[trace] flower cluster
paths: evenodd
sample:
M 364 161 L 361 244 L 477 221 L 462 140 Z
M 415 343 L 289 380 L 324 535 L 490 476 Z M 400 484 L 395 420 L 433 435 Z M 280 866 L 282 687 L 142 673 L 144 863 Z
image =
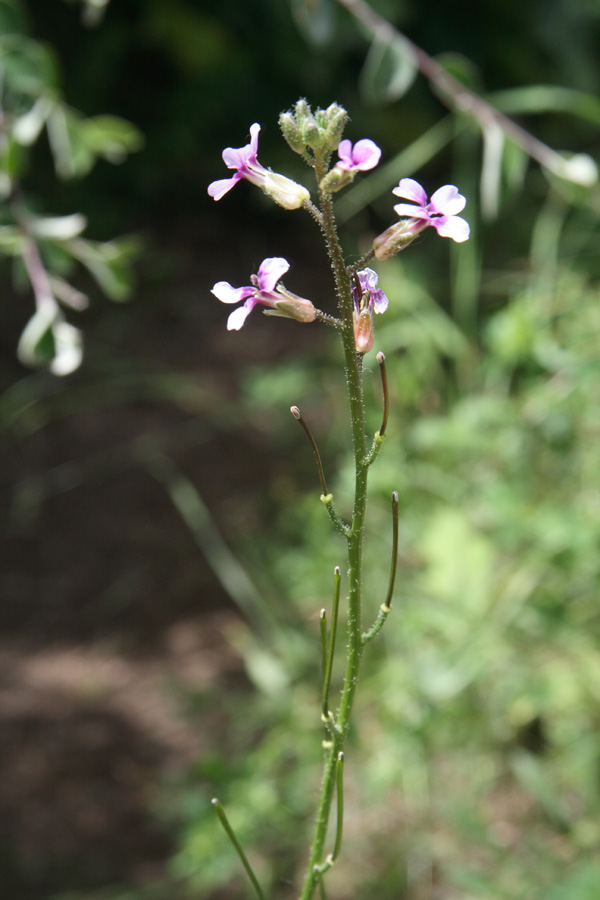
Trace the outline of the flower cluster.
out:
M 338 161 L 321 179 L 319 186 L 322 195 L 335 192 L 350 183 L 357 173 L 374 169 L 381 157 L 381 149 L 370 139 L 361 139 L 353 145 L 349 139 L 341 140 L 341 133 L 347 119 L 346 111 L 334 104 L 326 110 L 319 110 L 313 115 L 305 101 L 299 101 L 293 113 L 283 113 L 279 120 L 284 136 L 292 148 L 312 163 L 317 159 L 328 161 L 332 150 L 337 148 Z M 460 243 L 467 240 L 470 232 L 468 223 L 459 214 L 467 203 L 454 185 L 444 185 L 429 197 L 423 187 L 412 178 L 403 178 L 391 193 L 407 202 L 397 203 L 393 209 L 402 219 L 376 237 L 370 255 L 381 261 L 389 258 L 403 249 L 428 227 L 434 228 L 439 235 Z M 279 281 L 289 268 L 289 263 L 281 257 L 271 257 L 263 260 L 256 275 L 250 277 L 251 284 L 237 289 L 224 280 L 215 284 L 211 292 L 223 303 L 243 303 L 228 318 L 227 329 L 240 330 L 254 306 L 264 305 L 268 314 L 284 316 L 305 323 L 314 321 L 317 316 L 335 323 L 334 319 L 316 310 L 311 302 L 288 291 Z M 250 128 L 250 143 L 241 148 L 226 148 L 222 155 L 225 165 L 234 171 L 231 177 L 212 182 L 208 188 L 209 195 L 218 201 L 241 180 L 246 180 L 257 186 L 281 206 L 290 210 L 306 206 L 318 218 L 320 214 L 311 203 L 308 190 L 290 179 L 263 167 L 257 159 L 260 124 L 254 123 Z M 376 287 L 378 276 L 374 270 L 366 268 L 353 275 L 354 331 L 356 349 L 359 354 L 367 353 L 373 346 L 373 313 L 382 313 L 388 308 L 388 297 Z

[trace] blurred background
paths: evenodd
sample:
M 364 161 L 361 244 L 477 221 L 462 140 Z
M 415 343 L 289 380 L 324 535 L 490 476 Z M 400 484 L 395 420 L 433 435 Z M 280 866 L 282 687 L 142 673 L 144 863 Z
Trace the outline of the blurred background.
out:
M 32 900 L 226 900 L 249 895 L 240 866 L 209 805 L 219 795 L 270 896 L 288 899 L 298 894 L 321 773 L 318 610 L 329 602 L 333 570 L 344 550 L 322 510 L 311 451 L 288 411 L 298 403 L 317 437 L 331 486 L 343 511 L 350 500 L 351 476 L 340 347 L 330 330 L 253 314 L 242 332 L 226 332 L 227 311 L 209 292 L 219 279 L 241 286 L 266 256 L 285 256 L 291 263 L 285 286 L 331 311 L 333 284 L 316 226 L 304 213 L 282 211 L 245 182 L 216 204 L 205 193 L 208 182 L 226 176 L 221 149 L 245 145 L 252 122 L 261 122 L 260 162 L 310 185 L 309 174 L 278 134 L 277 116 L 304 96 L 314 108 L 338 101 L 350 111 L 349 139 L 372 138 L 383 148 L 382 165 L 336 199 L 349 261 L 394 220 L 390 190 L 405 175 L 433 189 L 454 182 L 466 197 L 472 240 L 458 247 L 427 233 L 404 254 L 377 268 L 391 309 L 376 325 L 376 348 L 386 352 L 392 402 L 388 439 L 371 477 L 370 535 L 366 550 L 368 621 L 385 596 L 391 540 L 389 496 L 397 488 L 400 500 L 400 565 L 394 613 L 367 653 L 348 758 L 344 858 L 331 874 L 329 897 L 389 900 L 596 900 L 600 894 L 600 617 L 597 588 L 600 565 L 600 195 L 592 165 L 600 150 L 600 4 L 594 0 L 429 0 L 373 0 L 373 8 L 464 83 L 564 157 L 541 167 L 535 145 L 506 134 L 495 120 L 449 109 L 438 88 L 417 72 L 406 45 L 384 46 L 333 0 L 1 0 L 0 238 L 2 559 L 0 572 L 0 882 L 3 896 Z M 369 428 L 380 423 L 379 377 L 373 353 L 365 361 Z M 40 303 L 40 270 L 50 275 L 58 306 Z

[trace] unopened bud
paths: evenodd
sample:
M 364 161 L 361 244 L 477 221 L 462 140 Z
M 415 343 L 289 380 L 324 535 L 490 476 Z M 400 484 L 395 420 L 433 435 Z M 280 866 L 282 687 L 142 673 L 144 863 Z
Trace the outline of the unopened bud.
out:
M 279 125 L 284 138 L 292 150 L 297 153 L 303 154 L 305 150 L 305 143 L 303 140 L 295 118 L 291 112 L 283 112 L 279 118 Z
M 280 284 L 277 288 L 277 293 L 281 295 L 283 299 L 275 301 L 275 309 L 276 313 L 303 323 L 308 323 L 313 322 L 316 318 L 316 311 L 312 302 L 293 293 L 287 290 Z
M 369 310 L 363 309 L 359 316 L 354 318 L 354 333 L 356 350 L 360 354 L 364 354 L 368 352 L 372 349 L 374 342 L 374 333 L 372 315 Z
M 381 261 L 389 259 L 408 246 L 415 238 L 421 229 L 415 228 L 414 223 L 415 220 L 405 219 L 393 225 L 373 240 L 373 248 L 376 259 Z
M 336 104 L 331 104 L 326 111 L 328 121 L 326 130 L 327 140 L 327 148 L 331 150 L 336 150 L 341 140 L 344 129 L 348 119 L 348 114 L 344 108 Z
M 320 183 L 321 190 L 330 193 L 338 191 L 354 181 L 356 172 L 343 169 L 336 165 L 324 176 Z
M 302 207 L 305 202 L 310 199 L 310 194 L 308 190 L 285 176 L 272 172 L 268 172 L 264 177 L 260 186 L 263 191 L 277 203 L 286 209 L 296 209 Z

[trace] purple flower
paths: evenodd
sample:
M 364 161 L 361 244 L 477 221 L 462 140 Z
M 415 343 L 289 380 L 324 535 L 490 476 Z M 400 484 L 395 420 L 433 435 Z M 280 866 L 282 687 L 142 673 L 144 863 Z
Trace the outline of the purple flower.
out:
M 359 140 L 353 147 L 351 141 L 347 139 L 340 142 L 338 148 L 339 162 L 335 165 L 339 168 L 349 172 L 358 171 L 366 171 L 375 167 L 379 162 L 381 155 L 381 149 L 372 141 L 368 139 Z
M 374 270 L 367 268 L 357 273 L 352 282 L 352 294 L 355 308 L 354 321 L 354 328 L 355 344 L 357 352 L 363 354 L 372 349 L 374 341 L 374 335 L 372 313 L 384 313 L 388 307 L 388 298 L 382 290 L 377 288 L 378 276 Z
M 412 201 L 415 205 L 403 203 L 394 206 L 395 212 L 400 216 L 406 216 L 413 220 L 406 230 L 415 234 L 430 226 L 434 227 L 440 236 L 451 238 L 458 243 L 469 239 L 470 229 L 468 223 L 461 217 L 456 214 L 462 211 L 466 204 L 466 200 L 454 185 L 445 185 L 434 192 L 430 200 L 421 184 L 410 178 L 400 179 L 399 185 L 392 191 L 395 195 Z
M 256 275 L 250 275 L 251 285 L 235 288 L 225 281 L 216 283 L 211 292 L 223 303 L 236 303 L 245 300 L 244 304 L 229 315 L 227 326 L 227 330 L 239 330 L 255 306 L 261 304 L 275 310 L 274 314 L 294 319 L 301 322 L 313 322 L 316 316 L 314 307 L 311 302 L 292 293 L 277 283 L 289 268 L 289 263 L 283 258 L 274 257 L 263 260 Z
M 228 168 L 236 170 L 230 178 L 217 180 L 211 183 L 208 188 L 208 194 L 216 200 L 220 200 L 239 181 L 244 179 L 258 186 L 277 203 L 287 209 L 299 208 L 310 197 L 309 192 L 305 188 L 284 176 L 272 172 L 261 165 L 257 159 L 258 137 L 261 126 L 255 122 L 250 128 L 251 142 L 242 148 L 226 148 L 222 154 L 223 160 Z
M 378 280 L 378 276 L 376 272 L 370 268 L 366 268 L 357 273 L 357 275 L 360 285 L 360 292 L 354 278 L 352 282 L 352 292 L 355 308 L 357 315 L 366 308 L 369 312 L 382 313 L 387 310 L 389 301 L 384 292 L 376 287 Z

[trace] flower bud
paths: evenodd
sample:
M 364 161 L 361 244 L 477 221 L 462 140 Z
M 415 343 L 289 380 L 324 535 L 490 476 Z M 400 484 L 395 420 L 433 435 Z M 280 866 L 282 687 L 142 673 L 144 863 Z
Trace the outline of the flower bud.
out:
M 327 148 L 331 150 L 336 150 L 341 140 L 344 129 L 348 119 L 348 114 L 344 108 L 336 104 L 331 104 L 326 111 L 327 119 L 326 133 L 327 143 Z
M 381 261 L 389 259 L 408 246 L 422 229 L 414 226 L 415 220 L 405 219 L 391 226 L 385 231 L 374 239 L 373 244 L 373 248 L 376 259 Z
M 374 342 L 374 333 L 372 315 L 368 309 L 363 309 L 358 316 L 354 315 L 354 332 L 356 351 L 360 354 L 364 354 L 372 349 Z
M 331 193 L 336 192 L 353 182 L 356 172 L 345 170 L 335 165 L 324 177 L 320 183 L 321 190 Z
M 284 137 L 294 151 L 302 154 L 307 147 L 318 153 L 325 153 L 336 149 L 339 144 L 348 116 L 345 110 L 337 104 L 332 104 L 326 109 L 317 109 L 314 114 L 306 101 L 302 99 L 295 104 L 293 112 L 282 113 L 279 122 Z
M 277 288 L 277 293 L 281 295 L 282 299 L 275 301 L 275 308 L 276 312 L 287 317 L 303 323 L 309 323 L 314 321 L 316 317 L 316 311 L 312 302 L 295 294 L 282 286 L 280 284 Z
M 283 112 L 279 118 L 279 125 L 284 138 L 292 150 L 299 154 L 305 153 L 305 143 L 302 137 L 295 118 L 291 112 Z
M 283 175 L 268 171 L 261 181 L 260 186 L 264 193 L 285 209 L 296 209 L 302 207 L 305 202 L 310 199 L 310 193 L 306 188 Z

